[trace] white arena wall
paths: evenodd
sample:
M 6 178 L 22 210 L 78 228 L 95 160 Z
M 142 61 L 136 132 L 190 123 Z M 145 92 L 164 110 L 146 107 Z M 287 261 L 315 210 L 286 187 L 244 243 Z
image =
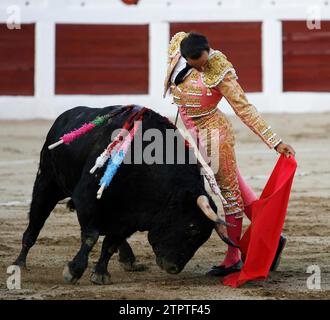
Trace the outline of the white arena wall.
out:
M 25 96 L 0 96 L 0 119 L 24 119 L 41 118 L 52 119 L 67 109 L 80 105 L 99 107 L 118 104 L 138 104 L 147 106 L 166 116 L 175 116 L 176 108 L 171 102 L 170 98 L 162 99 L 163 81 L 166 71 L 169 22 L 191 22 L 262 21 L 262 37 L 263 93 L 247 93 L 249 99 L 260 112 L 315 112 L 330 111 L 330 92 L 317 93 L 309 92 L 282 92 L 282 32 L 281 21 L 290 20 L 311 20 L 315 14 L 323 20 L 330 20 L 330 0 L 202 0 L 198 1 L 186 0 L 140 0 L 139 6 L 127 6 L 119 0 L 15 0 L 0 0 L 0 23 L 6 23 L 9 15 L 8 8 L 13 5 L 18 6 L 22 23 L 36 23 L 35 50 L 35 95 L 31 97 Z M 149 24 L 149 95 L 55 95 L 55 23 L 121 24 Z M 224 99 L 219 106 L 227 113 L 233 112 Z

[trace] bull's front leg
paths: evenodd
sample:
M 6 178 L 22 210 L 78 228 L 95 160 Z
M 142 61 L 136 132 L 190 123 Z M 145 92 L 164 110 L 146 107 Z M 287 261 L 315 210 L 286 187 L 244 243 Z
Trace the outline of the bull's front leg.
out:
M 99 237 L 99 232 L 95 230 L 83 230 L 81 234 L 82 239 L 81 240 L 81 245 L 80 249 L 72 261 L 68 263 L 63 272 L 63 276 L 65 283 L 69 283 L 74 284 L 80 279 L 86 269 L 88 265 L 88 257 L 90 252 L 93 248 Z
M 146 271 L 146 266 L 142 264 L 137 264 L 135 256 L 130 246 L 126 240 L 123 241 L 107 235 L 103 240 L 101 254 L 99 259 L 95 266 L 91 275 L 90 280 L 93 284 L 106 285 L 111 284 L 111 276 L 108 270 L 108 265 L 111 258 L 115 252 L 119 251 L 119 261 L 121 265 L 125 271 Z
M 117 251 L 118 247 L 122 241 L 123 240 L 116 239 L 108 235 L 106 235 L 103 241 L 102 245 L 101 254 L 99 259 L 94 268 L 90 278 L 90 281 L 95 284 L 102 285 L 106 285 L 111 284 L 111 277 L 109 272 L 108 271 L 108 265 L 109 261 L 113 254 Z
M 132 272 L 137 272 L 144 271 L 148 268 L 143 264 L 140 264 L 136 262 L 136 258 L 132 249 L 128 242 L 125 240 L 119 245 L 118 249 L 119 253 L 119 260 L 120 264 L 125 271 Z

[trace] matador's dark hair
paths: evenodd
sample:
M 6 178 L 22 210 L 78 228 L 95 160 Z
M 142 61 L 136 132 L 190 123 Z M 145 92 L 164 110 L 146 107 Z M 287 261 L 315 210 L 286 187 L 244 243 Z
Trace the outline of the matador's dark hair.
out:
M 197 59 L 201 57 L 203 51 L 205 50 L 209 52 L 210 50 L 208 39 L 203 35 L 198 33 L 192 32 L 187 35 L 188 36 L 181 41 L 180 48 L 181 54 L 184 58 Z

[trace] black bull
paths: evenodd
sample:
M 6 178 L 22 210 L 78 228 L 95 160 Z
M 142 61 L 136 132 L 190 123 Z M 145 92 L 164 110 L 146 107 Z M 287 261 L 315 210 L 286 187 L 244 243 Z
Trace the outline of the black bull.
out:
M 206 217 L 196 203 L 196 199 L 201 195 L 206 196 L 212 209 L 216 212 L 217 208 L 205 190 L 204 181 L 198 165 L 188 163 L 189 155 L 185 157 L 187 162 L 183 164 L 166 164 L 166 149 L 164 153 L 164 164 L 130 164 L 122 163 L 110 186 L 105 190 L 101 199 L 96 199 L 96 193 L 99 188 L 99 182 L 107 165 L 90 175 L 89 170 L 93 167 L 95 160 L 109 144 L 111 135 L 114 130 L 122 127 L 126 119 L 133 111 L 142 108 L 137 106 L 115 116 L 105 125 L 98 127 L 67 145 L 62 145 L 52 150 L 48 150 L 48 146 L 59 140 L 61 136 L 100 116 L 127 107 L 119 106 L 112 106 L 103 108 L 76 107 L 61 114 L 55 121 L 48 134 L 40 154 L 40 163 L 33 189 L 32 200 L 29 213 L 29 223 L 22 240 L 22 250 L 14 264 L 25 266 L 28 251 L 35 243 L 40 231 L 51 212 L 59 201 L 71 197 L 70 202 L 76 210 L 81 230 L 81 248 L 71 262 L 65 267 L 63 275 L 66 282 L 74 283 L 82 276 L 88 264 L 88 256 L 99 236 L 104 235 L 101 254 L 90 279 L 95 283 L 104 284 L 109 283 L 110 276 L 107 269 L 111 256 L 119 249 L 120 261 L 133 263 L 135 259 L 134 254 L 125 239 L 137 231 L 148 231 L 148 239 L 155 253 L 157 264 L 171 274 L 180 272 L 202 244 L 210 237 L 214 223 Z M 176 127 L 165 118 L 151 110 L 147 110 L 142 121 L 142 132 L 151 128 L 160 130 L 165 140 L 166 129 L 176 129 Z M 149 142 L 143 141 L 143 150 Z M 188 147 L 184 149 L 186 153 L 192 152 Z M 185 140 L 180 135 L 182 144 Z

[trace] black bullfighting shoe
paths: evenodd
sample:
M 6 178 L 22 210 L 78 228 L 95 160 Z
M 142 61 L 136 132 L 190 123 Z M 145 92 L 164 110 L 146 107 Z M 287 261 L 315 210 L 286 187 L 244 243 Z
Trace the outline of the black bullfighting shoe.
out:
M 230 267 L 226 268 L 225 267 L 224 265 L 220 266 L 213 266 L 211 270 L 210 270 L 205 274 L 208 276 L 216 277 L 220 277 L 225 276 L 232 273 L 239 272 L 243 266 L 243 263 L 240 259 L 238 262 Z
M 281 235 L 280 238 L 276 253 L 270 269 L 270 271 L 276 271 L 280 263 L 281 259 L 281 255 L 286 244 L 287 240 L 284 236 Z

